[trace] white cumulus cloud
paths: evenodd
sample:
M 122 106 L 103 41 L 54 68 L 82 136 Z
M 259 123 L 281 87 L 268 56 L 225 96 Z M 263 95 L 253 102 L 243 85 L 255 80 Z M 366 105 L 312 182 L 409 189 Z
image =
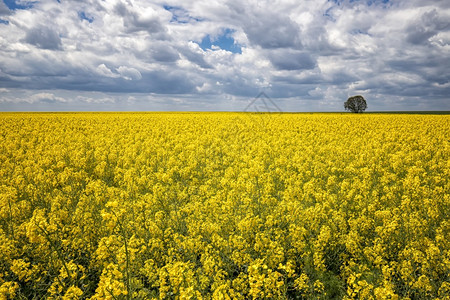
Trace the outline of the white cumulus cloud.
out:
M 80 0 L 76 1 L 27 1 L 24 9 L 11 10 L 0 1 L 0 109 L 6 110 L 19 108 L 11 105 L 24 102 L 19 96 L 27 96 L 30 111 L 38 103 L 61 108 L 88 109 L 130 109 L 130 105 L 145 109 L 170 109 L 182 104 L 182 109 L 203 110 L 228 109 L 240 101 L 249 101 L 263 90 L 287 110 L 310 110 L 343 111 L 342 104 L 348 96 L 358 93 L 365 95 L 371 110 L 389 110 L 400 107 L 406 110 L 423 109 L 450 109 L 450 72 L 450 6 L 447 1 L 434 0 L 426 1 L 405 0 L 375 1 L 321 0 L 317 1 L 219 0 L 182 1 L 178 0 Z M 234 53 L 226 42 L 240 49 Z M 155 106 L 144 105 L 148 101 Z

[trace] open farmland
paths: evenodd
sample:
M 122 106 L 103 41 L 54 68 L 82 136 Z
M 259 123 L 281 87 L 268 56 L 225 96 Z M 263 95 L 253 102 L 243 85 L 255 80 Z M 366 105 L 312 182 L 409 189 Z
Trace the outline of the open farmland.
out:
M 1 113 L 0 118 L 0 299 L 64 298 L 119 299 L 272 299 L 450 299 L 450 115 L 368 114 L 254 114 L 232 113 L 95 113 L 49 114 Z

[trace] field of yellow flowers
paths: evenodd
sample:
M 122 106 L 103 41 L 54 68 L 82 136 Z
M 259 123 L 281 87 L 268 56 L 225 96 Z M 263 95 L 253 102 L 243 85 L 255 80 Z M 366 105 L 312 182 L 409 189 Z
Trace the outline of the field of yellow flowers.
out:
M 255 114 L 233 113 L 62 113 L 44 114 L 2 113 L 0 117 L 0 299 L 329 299 L 450 299 L 450 116 L 444 115 L 358 114 Z

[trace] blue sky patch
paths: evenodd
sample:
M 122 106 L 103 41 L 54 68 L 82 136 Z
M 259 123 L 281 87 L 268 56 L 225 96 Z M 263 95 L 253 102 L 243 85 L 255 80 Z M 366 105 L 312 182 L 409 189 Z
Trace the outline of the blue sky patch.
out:
M 82 12 L 78 12 L 78 15 L 81 20 L 85 20 L 89 22 L 90 23 L 92 23 L 94 20 L 94 18 L 87 15 L 86 14 L 84 11 L 80 11 Z
M 334 17 L 332 16 L 331 12 L 333 8 L 328 8 L 325 12 L 324 14 L 323 12 L 323 16 L 327 17 L 333 21 L 333 22 L 336 21 Z
M 355 30 L 351 30 L 350 33 L 350 34 L 355 35 L 365 35 L 372 36 L 369 32 L 359 29 L 353 29 Z
M 28 1 L 24 3 L 18 3 L 14 0 L 3 0 L 6 5 L 10 10 L 25 9 L 32 8 L 34 3 L 37 1 Z
M 380 2 L 384 4 L 385 4 L 389 2 L 389 0 L 368 0 L 367 3 L 370 7 L 372 4 L 377 4 L 375 3 Z
M 212 49 L 213 46 L 217 46 L 221 49 L 232 52 L 233 53 L 237 53 L 242 54 L 242 50 L 240 46 L 236 44 L 234 39 L 232 35 L 235 31 L 230 29 L 225 29 L 223 33 L 220 35 L 216 37 L 211 37 L 209 34 L 204 37 L 199 45 L 203 50 Z
M 176 23 L 186 24 L 193 21 L 198 22 L 202 21 L 201 19 L 190 16 L 188 11 L 181 7 L 172 6 L 166 5 L 164 5 L 163 8 L 168 11 L 172 13 L 172 18 L 169 22 Z
M 0 20 L 0 24 L 4 24 L 9 25 L 9 21 L 1 19 Z

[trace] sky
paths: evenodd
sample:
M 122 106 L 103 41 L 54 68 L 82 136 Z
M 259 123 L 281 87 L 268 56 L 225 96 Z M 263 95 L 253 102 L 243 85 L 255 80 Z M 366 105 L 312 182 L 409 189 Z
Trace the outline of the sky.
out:
M 344 111 L 344 103 L 350 96 L 361 95 L 366 99 L 369 111 L 397 111 L 450 110 L 450 0 L 195 0 L 46 0 L 40 1 L 0 0 L 0 111 L 242 111 L 262 95 L 282 111 L 318 112 L 325 111 Z

